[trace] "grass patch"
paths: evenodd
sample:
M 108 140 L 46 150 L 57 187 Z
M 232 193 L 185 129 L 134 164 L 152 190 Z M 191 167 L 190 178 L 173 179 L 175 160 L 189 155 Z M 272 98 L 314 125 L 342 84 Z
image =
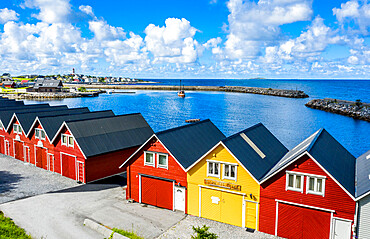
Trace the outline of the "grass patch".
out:
M 144 239 L 144 238 L 137 235 L 135 234 L 137 233 L 131 232 L 130 232 L 123 230 L 115 228 L 113 228 L 112 231 L 113 231 L 127 237 L 131 239 Z
M 19 227 L 9 218 L 4 216 L 3 212 L 0 211 L 0 239 L 32 239 L 32 237 L 26 234 L 25 230 Z

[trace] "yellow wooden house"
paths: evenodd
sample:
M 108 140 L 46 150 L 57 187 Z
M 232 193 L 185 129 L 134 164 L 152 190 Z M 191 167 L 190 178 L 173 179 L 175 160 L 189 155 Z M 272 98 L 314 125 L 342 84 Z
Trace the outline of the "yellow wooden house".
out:
M 233 225 L 254 230 L 258 230 L 258 221 L 260 190 L 259 180 L 279 161 L 287 151 L 283 144 L 263 125 L 260 123 L 231 136 L 221 141 L 217 144 L 191 166 L 187 169 L 188 191 L 188 214 L 197 216 Z

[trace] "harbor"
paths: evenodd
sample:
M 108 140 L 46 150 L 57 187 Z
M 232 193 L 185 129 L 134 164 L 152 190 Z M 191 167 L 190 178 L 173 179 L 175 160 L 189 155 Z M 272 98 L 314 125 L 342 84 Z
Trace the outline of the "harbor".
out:
M 182 90 L 187 91 L 216 91 L 227 92 L 244 93 L 266 95 L 290 98 L 309 98 L 308 94 L 301 90 L 277 89 L 257 87 L 237 86 L 186 86 L 182 85 Z M 96 84 L 65 84 L 65 86 L 70 87 L 75 87 L 77 88 L 84 87 L 87 89 L 113 89 L 136 90 L 150 90 L 173 91 L 178 91 L 180 87 L 173 85 L 128 85 Z

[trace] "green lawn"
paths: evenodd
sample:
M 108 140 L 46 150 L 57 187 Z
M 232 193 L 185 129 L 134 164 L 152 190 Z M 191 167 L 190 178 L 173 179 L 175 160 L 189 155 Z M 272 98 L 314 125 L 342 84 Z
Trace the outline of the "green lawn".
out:
M 24 229 L 20 228 L 16 225 L 14 223 L 11 219 L 4 216 L 3 212 L 0 211 L 0 239 L 31 239 L 33 238 L 25 233 Z

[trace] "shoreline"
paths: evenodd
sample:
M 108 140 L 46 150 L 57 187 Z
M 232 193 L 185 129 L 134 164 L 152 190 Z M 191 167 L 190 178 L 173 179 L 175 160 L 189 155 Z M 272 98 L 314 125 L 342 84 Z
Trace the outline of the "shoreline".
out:
M 278 89 L 255 87 L 233 86 L 181 86 L 186 91 L 215 91 L 228 92 L 245 93 L 265 95 L 290 98 L 308 98 L 309 96 L 304 92 L 300 90 L 292 90 Z M 106 85 L 72 84 L 65 84 L 66 87 L 77 87 L 75 88 L 83 87 L 91 89 L 115 89 L 138 90 L 157 90 L 174 91 L 178 91 L 179 86 L 165 85 Z
M 370 103 L 366 103 L 350 101 L 327 98 L 323 98 L 325 99 L 316 99 L 312 100 L 305 104 L 305 106 L 313 109 L 317 109 L 328 112 L 342 115 L 354 118 L 354 119 L 363 120 L 369 122 L 370 122 Z

